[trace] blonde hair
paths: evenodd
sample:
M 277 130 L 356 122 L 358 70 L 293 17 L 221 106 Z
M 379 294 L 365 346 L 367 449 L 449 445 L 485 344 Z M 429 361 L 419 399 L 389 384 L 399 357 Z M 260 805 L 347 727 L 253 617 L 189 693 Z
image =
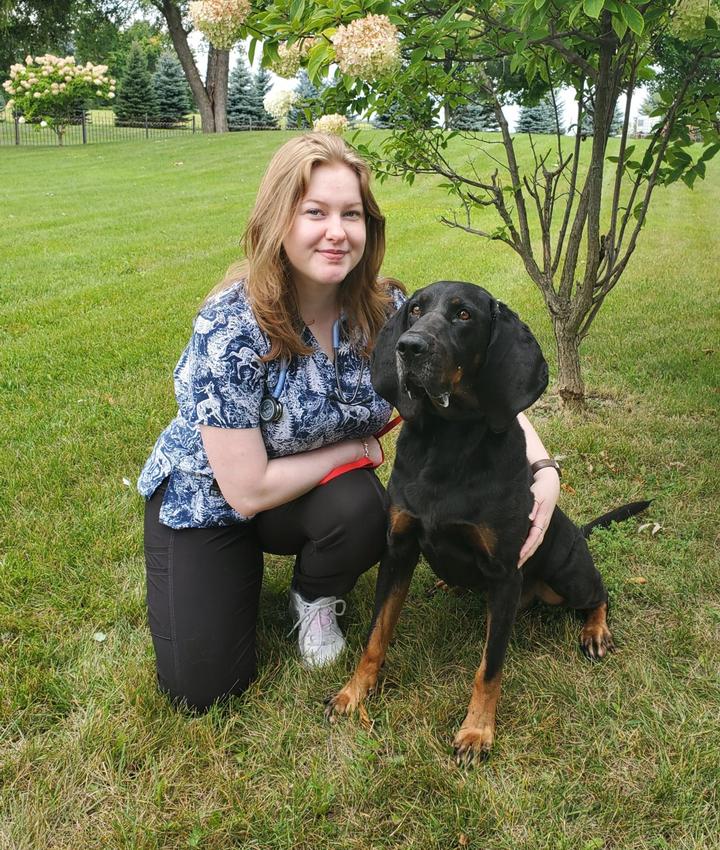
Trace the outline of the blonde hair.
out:
M 300 336 L 301 320 L 290 268 L 282 244 L 292 227 L 297 210 L 307 190 L 313 168 L 322 164 L 343 164 L 358 176 L 366 226 L 366 242 L 362 258 L 340 285 L 340 305 L 353 329 L 365 340 L 365 353 L 369 352 L 378 332 L 388 315 L 390 301 L 389 284 L 401 287 L 397 282 L 378 278 L 385 250 L 385 220 L 370 189 L 370 170 L 365 161 L 338 136 L 321 133 L 307 133 L 289 140 L 275 153 L 261 181 L 254 207 L 243 236 L 246 259 L 230 266 L 223 281 L 212 291 L 211 296 L 244 277 L 248 298 L 259 326 L 270 339 L 271 347 L 264 360 L 310 354 L 312 350 L 305 345 Z

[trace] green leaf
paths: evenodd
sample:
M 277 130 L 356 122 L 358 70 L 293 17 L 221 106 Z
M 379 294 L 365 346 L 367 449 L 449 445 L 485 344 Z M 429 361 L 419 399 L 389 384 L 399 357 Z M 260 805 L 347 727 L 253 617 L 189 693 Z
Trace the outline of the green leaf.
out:
M 598 18 L 604 6 L 604 0 L 583 0 L 583 9 L 586 15 L 591 18 L 596 19 Z
M 611 19 L 612 26 L 619 39 L 623 40 L 622 39 L 627 31 L 627 25 L 624 20 L 620 17 L 613 15 Z
M 322 42 L 312 48 L 307 66 L 307 73 L 313 83 L 318 79 L 320 69 L 328 59 L 329 47 L 326 42 Z
M 580 11 L 583 7 L 583 0 L 580 0 L 573 8 L 569 14 L 568 21 L 569 25 L 573 25 L 572 24 L 575 18 Z
M 682 180 L 691 190 L 698 173 L 693 169 L 691 169 L 680 176 Z
M 706 148 L 703 152 L 700 158 L 700 161 L 704 162 L 709 160 L 717 154 L 720 149 L 720 143 L 715 143 Z
M 621 7 L 621 13 L 623 18 L 631 30 L 638 35 L 642 34 L 644 27 L 644 20 L 641 14 L 632 6 L 628 4 L 623 4 Z

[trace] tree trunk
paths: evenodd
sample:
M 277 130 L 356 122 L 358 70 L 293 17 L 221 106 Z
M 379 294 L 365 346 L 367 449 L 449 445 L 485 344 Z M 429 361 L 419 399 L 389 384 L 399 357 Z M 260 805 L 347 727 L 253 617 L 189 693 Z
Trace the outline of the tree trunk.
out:
M 229 50 L 219 50 L 210 45 L 206 78 L 206 89 L 212 108 L 215 132 L 228 132 L 227 103 L 229 67 Z
M 580 410 L 584 408 L 585 400 L 585 390 L 581 372 L 579 353 L 579 342 L 576 331 L 567 320 L 557 317 L 553 317 L 553 324 L 556 343 L 558 367 L 558 389 L 561 400 L 564 406 L 571 409 Z
M 162 0 L 156 5 L 166 20 L 170 36 L 201 116 L 202 128 L 204 133 L 226 132 L 228 128 L 226 111 L 228 79 L 229 50 L 217 51 L 211 44 L 208 59 L 207 87 L 203 83 L 187 41 L 187 34 L 182 25 L 182 18 L 180 10 L 173 0 Z

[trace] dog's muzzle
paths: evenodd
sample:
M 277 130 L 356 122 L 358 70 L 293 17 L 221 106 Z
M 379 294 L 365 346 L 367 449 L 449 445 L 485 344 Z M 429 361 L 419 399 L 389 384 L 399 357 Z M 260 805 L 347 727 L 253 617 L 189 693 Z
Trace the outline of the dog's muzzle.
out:
M 409 330 L 401 336 L 396 345 L 396 364 L 402 390 L 413 400 L 427 395 L 432 402 L 440 407 L 445 408 L 449 406 L 450 394 L 444 387 L 438 385 L 438 357 L 436 348 L 426 336 Z

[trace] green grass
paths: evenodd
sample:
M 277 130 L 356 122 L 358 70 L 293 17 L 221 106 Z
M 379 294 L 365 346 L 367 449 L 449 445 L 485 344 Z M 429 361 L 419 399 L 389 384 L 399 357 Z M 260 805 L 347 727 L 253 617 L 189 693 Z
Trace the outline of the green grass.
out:
M 351 650 L 341 663 L 312 675 L 299 669 L 287 631 L 288 559 L 268 558 L 262 601 L 259 680 L 242 699 L 199 718 L 175 713 L 155 691 L 151 644 L 145 623 L 140 499 L 131 486 L 156 437 L 175 412 L 170 376 L 201 299 L 239 254 L 238 241 L 264 167 L 287 133 L 248 133 L 131 144 L 3 151 L 0 293 L 0 701 L 0 848 L 54 848 L 439 848 L 617 850 L 719 847 L 718 763 L 720 597 L 717 546 L 717 375 L 720 176 L 716 164 L 692 193 L 682 185 L 658 191 L 646 230 L 624 280 L 607 301 L 582 351 L 590 404 L 584 416 L 561 412 L 551 391 L 530 415 L 549 449 L 565 457 L 563 508 L 581 521 L 631 498 L 654 498 L 648 517 L 593 535 L 592 549 L 612 593 L 611 619 L 619 651 L 605 663 L 591 666 L 577 651 L 578 621 L 568 612 L 537 607 L 520 615 L 509 651 L 494 754 L 488 763 L 467 773 L 452 766 L 450 740 L 463 717 L 484 637 L 484 604 L 474 596 L 426 595 L 432 573 L 419 567 L 388 658 L 380 691 L 370 702 L 371 731 L 354 719 L 330 727 L 322 720 L 322 698 L 342 685 L 358 656 L 371 611 L 374 570 L 360 580 L 345 617 Z M 390 181 L 376 191 L 389 222 L 385 271 L 414 287 L 441 277 L 476 280 L 510 304 L 535 330 L 553 367 L 552 333 L 539 296 L 508 249 L 438 225 L 448 199 L 432 180 L 420 179 L 412 189 Z

